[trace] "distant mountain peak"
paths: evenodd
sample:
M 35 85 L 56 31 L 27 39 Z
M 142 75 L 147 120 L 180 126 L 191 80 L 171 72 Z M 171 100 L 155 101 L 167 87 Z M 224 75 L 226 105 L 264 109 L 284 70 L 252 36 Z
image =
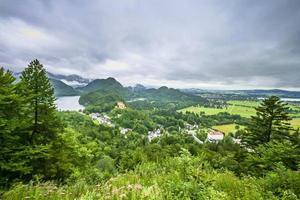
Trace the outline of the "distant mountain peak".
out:
M 124 89 L 124 88 L 121 83 L 116 80 L 115 78 L 109 77 L 105 79 L 96 79 L 90 82 L 89 84 L 85 86 L 80 88 L 81 91 L 86 92 L 92 92 L 101 89 Z
M 132 91 L 137 92 L 143 91 L 146 90 L 146 87 L 141 84 L 137 84 L 132 87 L 130 87 Z
M 134 87 L 143 88 L 145 88 L 145 86 L 141 84 L 135 84 Z
M 118 82 L 117 81 L 116 79 L 112 77 L 108 77 L 108 78 L 105 79 L 107 80 L 114 81 Z
M 166 86 L 161 86 L 161 87 L 157 89 L 159 90 L 166 90 L 170 89 Z

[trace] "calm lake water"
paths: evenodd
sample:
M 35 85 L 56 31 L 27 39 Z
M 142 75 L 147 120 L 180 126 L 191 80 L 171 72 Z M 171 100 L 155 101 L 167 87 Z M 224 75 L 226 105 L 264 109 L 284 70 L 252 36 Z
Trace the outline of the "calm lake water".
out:
M 300 98 L 281 98 L 282 101 L 287 101 L 300 102 Z
M 66 96 L 64 97 L 58 97 L 56 102 L 58 110 L 63 111 L 79 111 L 80 109 L 84 109 L 84 106 L 83 106 L 79 104 L 79 100 L 80 96 Z
M 282 101 L 297 102 L 300 102 L 300 98 L 281 98 Z M 266 99 L 264 97 L 260 97 L 257 99 L 261 100 Z

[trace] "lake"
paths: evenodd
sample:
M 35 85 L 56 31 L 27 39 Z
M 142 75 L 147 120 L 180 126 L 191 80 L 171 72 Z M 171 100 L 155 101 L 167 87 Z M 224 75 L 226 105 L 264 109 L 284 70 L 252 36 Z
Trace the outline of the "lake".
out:
M 292 102 L 300 102 L 300 98 L 279 98 L 283 101 Z M 265 97 L 260 97 L 257 99 L 261 100 L 265 99 Z
M 85 108 L 83 106 L 79 104 L 79 100 L 80 96 L 65 96 L 63 97 L 58 97 L 56 101 L 57 106 L 58 110 L 63 111 L 78 111 Z
M 300 98 L 281 98 L 282 101 L 289 101 L 296 102 L 300 102 Z

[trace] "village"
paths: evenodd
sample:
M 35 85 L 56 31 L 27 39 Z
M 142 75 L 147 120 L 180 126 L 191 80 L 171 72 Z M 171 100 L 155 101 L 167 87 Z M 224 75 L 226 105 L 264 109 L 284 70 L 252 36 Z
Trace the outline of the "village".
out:
M 201 128 L 197 125 L 193 125 L 186 123 L 185 124 L 185 128 L 181 129 L 180 132 L 182 134 L 187 134 L 192 136 L 195 141 L 199 144 L 202 144 L 206 142 L 212 143 L 216 143 L 222 141 L 226 135 L 222 132 L 211 128 L 206 131 L 207 135 L 205 140 L 202 140 L 197 137 L 197 133 L 200 129 Z M 115 125 L 112 121 L 108 114 L 104 113 L 90 113 L 89 116 L 90 118 L 99 124 L 110 127 L 115 127 Z M 170 134 L 166 131 L 165 131 L 163 126 L 159 125 L 158 128 L 155 129 L 151 131 L 148 131 L 147 136 L 148 141 L 151 142 L 152 140 L 161 136 L 164 134 Z M 119 127 L 120 133 L 126 137 L 127 133 L 132 131 L 133 130 L 129 128 Z M 126 106 L 124 102 L 117 102 L 115 108 L 121 110 L 126 109 Z M 240 144 L 241 140 L 236 138 L 232 138 L 233 142 L 237 144 Z M 120 114 L 117 116 L 120 117 Z

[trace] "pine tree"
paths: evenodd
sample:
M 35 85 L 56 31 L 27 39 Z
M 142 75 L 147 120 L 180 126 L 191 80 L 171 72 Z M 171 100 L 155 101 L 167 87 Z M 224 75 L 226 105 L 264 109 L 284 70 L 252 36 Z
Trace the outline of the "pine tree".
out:
M 247 127 L 247 132 L 244 136 L 243 141 L 249 146 L 253 147 L 270 142 L 272 140 L 278 140 L 289 139 L 289 134 L 291 127 L 289 121 L 291 119 L 288 114 L 288 108 L 287 103 L 282 102 L 279 97 L 273 96 L 262 101 L 260 106 L 256 108 L 256 116 L 252 116 L 250 125 Z
M 15 99 L 15 85 L 12 83 L 16 80 L 15 79 L 9 71 L 5 72 L 4 68 L 0 68 L 0 125 L 1 135 L 2 137 L 4 133 L 11 132 L 16 124 L 13 123 L 15 107 L 13 103 L 14 103 Z
M 58 176 L 57 173 L 57 169 L 59 165 L 57 162 L 56 155 L 53 154 L 54 143 L 58 143 L 61 139 L 61 134 L 63 130 L 62 124 L 57 114 L 54 94 L 54 90 L 47 76 L 46 71 L 38 60 L 33 60 L 22 73 L 20 83 L 23 89 L 21 93 L 25 95 L 26 93 L 26 104 L 24 105 L 26 116 L 28 120 L 28 126 L 26 130 L 29 136 L 28 143 L 28 147 L 26 152 L 32 171 L 30 175 L 26 177 L 27 180 L 36 174 L 43 177 L 45 179 L 51 179 Z
M 22 111 L 22 106 L 24 102 L 22 96 L 19 95 L 18 92 L 20 85 L 15 83 L 15 79 L 12 74 L 8 70 L 7 72 L 2 68 L 0 68 L 0 148 L 0 185 L 7 185 L 7 181 L 8 182 L 13 179 L 20 178 L 22 175 L 30 172 L 31 168 L 26 161 L 26 144 L 22 143 L 22 142 L 26 136 L 22 135 L 22 130 L 26 124 L 26 119 Z
M 60 127 L 59 122 L 56 116 L 56 108 L 55 103 L 54 90 L 47 76 L 46 72 L 41 63 L 37 60 L 33 60 L 28 66 L 22 73 L 21 78 L 21 82 L 24 86 L 24 90 L 23 93 L 27 94 L 27 98 L 28 106 L 27 104 L 28 112 L 28 118 L 31 119 L 31 125 L 30 129 L 31 133 L 30 142 L 32 144 L 45 144 L 51 141 L 51 139 L 54 139 L 57 132 Z

